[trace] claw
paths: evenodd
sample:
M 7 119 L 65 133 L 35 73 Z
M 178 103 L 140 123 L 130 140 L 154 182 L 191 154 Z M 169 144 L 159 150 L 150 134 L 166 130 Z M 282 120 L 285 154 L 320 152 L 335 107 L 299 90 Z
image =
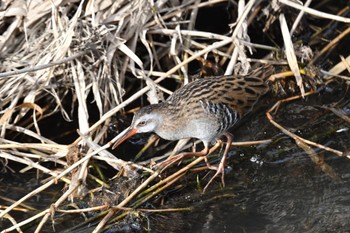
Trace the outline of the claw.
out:
M 175 163 L 187 157 L 192 157 L 190 156 L 199 157 L 205 156 L 208 154 L 209 150 L 207 146 L 205 146 L 205 147 L 202 151 L 196 152 L 185 152 L 175 155 L 169 157 L 165 160 L 155 165 L 155 167 L 161 168 L 162 170 L 163 171 Z
M 224 134 L 227 138 L 227 142 L 224 153 L 218 167 L 216 169 L 214 168 L 216 171 L 216 172 L 206 185 L 203 190 L 203 194 L 204 193 L 215 178 L 217 176 L 221 173 L 221 181 L 223 185 L 224 188 L 225 186 L 224 175 L 225 171 L 224 173 L 225 168 L 227 155 L 231 146 L 233 139 L 232 140 L 232 135 L 228 133 Z M 210 166 L 209 169 L 213 169 L 213 166 Z M 208 162 L 207 165 L 208 167 Z

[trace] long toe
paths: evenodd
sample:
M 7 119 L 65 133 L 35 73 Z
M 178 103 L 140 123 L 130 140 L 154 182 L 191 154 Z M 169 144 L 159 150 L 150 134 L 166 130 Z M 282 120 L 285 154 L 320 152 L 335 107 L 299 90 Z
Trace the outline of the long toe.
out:
M 176 155 L 168 157 L 167 159 L 161 162 L 156 164 L 154 167 L 156 169 L 161 169 L 162 171 L 167 169 L 169 167 L 175 163 L 179 162 L 179 161 L 185 157 L 183 153 Z
M 221 180 L 224 188 L 225 184 L 224 179 L 225 170 L 226 160 L 227 155 L 231 142 L 231 140 L 227 145 L 225 149 L 224 155 L 223 155 L 221 160 L 217 168 L 216 167 L 216 172 L 212 178 L 210 180 L 204 188 L 203 191 L 204 193 L 208 187 L 215 178 L 217 176 L 221 173 Z M 211 169 L 212 169 L 212 166 L 208 167 Z
M 208 147 L 205 147 L 202 151 L 196 152 L 184 152 L 177 155 L 171 156 L 169 158 L 162 162 L 155 165 L 156 168 L 162 168 L 162 172 L 164 170 L 173 164 L 184 158 L 193 156 L 195 157 L 199 157 L 206 156 L 208 152 Z
M 225 187 L 224 177 L 225 171 L 225 166 L 223 162 L 221 161 L 219 165 L 216 169 L 216 172 L 212 177 L 204 188 L 203 190 L 203 194 L 206 191 L 209 186 L 217 176 L 221 173 L 221 179 L 223 187 Z

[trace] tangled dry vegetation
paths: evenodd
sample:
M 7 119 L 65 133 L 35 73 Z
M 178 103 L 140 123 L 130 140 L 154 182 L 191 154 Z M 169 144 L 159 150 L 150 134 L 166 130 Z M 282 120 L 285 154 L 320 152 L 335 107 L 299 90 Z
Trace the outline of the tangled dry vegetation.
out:
M 112 115 L 136 107 L 134 101 L 142 101 L 147 93 L 149 103 L 156 103 L 170 94 L 175 88 L 192 80 L 190 65 L 194 63 L 210 74 L 246 74 L 254 67 L 268 64 L 284 66 L 282 76 L 294 76 L 297 98 L 314 93 L 314 87 L 332 82 L 349 82 L 350 54 L 335 55 L 334 51 L 349 33 L 349 7 L 339 8 L 333 15 L 317 9 L 327 9 L 328 1 L 319 1 L 313 8 L 308 7 L 311 1 L 307 1 L 305 5 L 289 0 L 263 1 L 233 1 L 215 0 L 163 1 L 127 0 L 107 1 L 3 1 L 0 11 L 1 18 L 0 57 L 1 138 L 0 155 L 3 173 L 18 169 L 18 163 L 22 174 L 35 169 L 42 179 L 41 184 L 19 199 L 1 206 L 0 218 L 4 218 L 9 223 L 3 232 L 15 230 L 20 232 L 30 224 L 37 233 L 45 227 L 50 227 L 58 212 L 73 215 L 93 211 L 102 211 L 97 217 L 88 219 L 86 223 L 95 223 L 94 233 L 107 228 L 147 201 L 173 184 L 195 165 L 202 162 L 203 158 L 197 159 L 156 183 L 160 173 L 149 168 L 151 161 L 134 163 L 123 160 L 108 149 L 115 139 L 111 141 L 107 137 Z M 125 192 L 114 197 L 108 202 L 95 202 L 85 209 L 75 206 L 63 211 L 62 206 L 87 194 L 91 195 L 104 187 L 110 187 L 99 174 L 98 165 L 103 160 L 118 174 L 120 181 L 114 181 L 123 187 L 128 186 Z M 64 192 L 43 210 L 35 211 L 25 207 L 26 200 L 39 194 L 48 188 L 63 183 L 67 184 Z M 206 19 L 200 27 L 199 16 L 204 9 L 225 8 L 228 16 L 222 31 L 208 32 L 205 27 L 214 19 Z M 295 140 L 301 148 L 312 153 L 312 147 L 319 147 L 343 157 L 344 153 L 304 139 L 292 133 L 273 120 L 272 111 L 277 109 L 283 101 L 277 103 L 268 113 L 271 123 Z M 32 214 L 32 216 L 18 222 L 12 215 L 20 205 Z M 278 82 L 274 87 L 275 91 L 283 96 L 285 86 Z M 322 20 L 323 28 L 312 27 L 307 21 Z M 328 63 L 327 56 L 340 62 L 335 64 Z M 338 111 L 338 115 L 348 121 L 349 117 Z M 66 122 L 72 122 L 69 129 Z M 311 82 L 303 82 L 307 77 Z

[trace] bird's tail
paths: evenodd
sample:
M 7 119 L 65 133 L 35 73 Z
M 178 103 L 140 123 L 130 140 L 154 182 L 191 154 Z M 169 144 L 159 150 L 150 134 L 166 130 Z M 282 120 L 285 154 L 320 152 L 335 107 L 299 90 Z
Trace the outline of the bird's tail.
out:
M 253 67 L 251 72 L 247 75 L 250 76 L 257 77 L 265 81 L 268 81 L 272 74 L 273 75 L 275 72 L 275 67 L 271 64 L 264 64 L 264 65 L 257 67 Z

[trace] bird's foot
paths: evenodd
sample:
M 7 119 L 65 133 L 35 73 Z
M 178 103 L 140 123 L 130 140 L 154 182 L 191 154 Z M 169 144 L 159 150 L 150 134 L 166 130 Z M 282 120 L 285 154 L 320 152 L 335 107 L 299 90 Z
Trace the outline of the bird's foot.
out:
M 217 167 L 215 166 L 210 165 L 209 161 L 207 159 L 205 160 L 208 168 L 214 170 L 216 170 L 216 172 L 206 185 L 203 190 L 203 194 L 215 178 L 216 177 L 221 173 L 221 181 L 224 188 L 225 186 L 224 176 L 225 174 L 225 168 L 227 155 L 231 145 L 232 141 L 232 135 L 228 133 L 224 134 L 227 138 L 227 142 L 225 150 L 221 160 L 218 166 Z
M 175 163 L 179 162 L 181 160 L 185 157 L 185 153 L 179 153 L 181 154 L 169 156 L 167 159 L 154 165 L 153 168 L 157 169 L 161 169 L 161 171 L 165 170 L 169 167 Z
M 208 168 L 212 170 L 216 170 L 216 172 L 209 181 L 206 185 L 203 190 L 203 194 L 209 186 L 216 177 L 221 173 L 221 180 L 223 187 L 225 187 L 225 183 L 224 179 L 225 169 L 226 157 L 225 159 L 224 155 L 220 162 L 218 166 L 213 166 L 207 163 Z
M 175 163 L 187 157 L 196 156 L 194 157 L 199 157 L 206 156 L 208 152 L 208 148 L 207 147 L 202 150 L 203 151 L 195 152 L 184 152 L 176 155 L 170 156 L 165 160 L 155 165 L 154 168 L 158 169 L 162 169 L 160 170 L 163 171 Z

